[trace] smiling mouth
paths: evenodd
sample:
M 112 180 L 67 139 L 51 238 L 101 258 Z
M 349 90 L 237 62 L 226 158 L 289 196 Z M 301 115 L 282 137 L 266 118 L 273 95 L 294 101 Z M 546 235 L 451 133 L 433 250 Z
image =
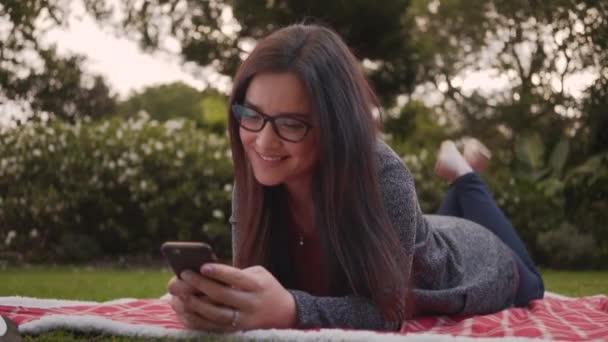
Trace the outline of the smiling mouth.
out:
M 256 151 L 256 154 L 263 160 L 269 162 L 276 162 L 284 160 L 288 158 L 287 156 L 271 156 L 262 154 Z

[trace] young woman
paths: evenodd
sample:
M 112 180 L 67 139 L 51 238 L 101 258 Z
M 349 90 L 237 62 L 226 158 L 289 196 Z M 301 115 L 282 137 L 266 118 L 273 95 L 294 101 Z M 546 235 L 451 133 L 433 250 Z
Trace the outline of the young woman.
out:
M 313 25 L 295 25 L 277 31 L 259 42 L 237 72 L 231 97 L 229 126 L 235 175 L 232 216 L 234 267 L 218 264 L 205 264 L 199 273 L 187 272 L 169 282 L 168 289 L 173 295 L 171 303 L 179 318 L 187 327 L 213 331 L 228 331 L 264 328 L 306 328 L 335 327 L 369 329 L 398 329 L 404 319 L 424 315 L 487 314 L 515 305 L 524 307 L 529 301 L 544 296 L 543 282 L 519 237 L 471 166 L 483 161 L 479 144 L 470 146 L 465 159 L 451 142 L 443 143 L 435 172 L 452 182 L 438 216 L 425 216 L 420 210 L 412 176 L 397 155 L 376 137 L 376 125 L 372 113 L 378 103 L 355 58 L 341 39 L 329 29 Z

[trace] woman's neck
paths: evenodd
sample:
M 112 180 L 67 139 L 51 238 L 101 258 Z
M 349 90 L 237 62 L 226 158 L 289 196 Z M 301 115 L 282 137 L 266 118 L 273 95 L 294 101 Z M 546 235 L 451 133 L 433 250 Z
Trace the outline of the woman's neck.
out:
M 313 217 L 314 213 L 314 209 L 312 201 L 311 183 L 310 181 L 306 182 L 302 181 L 295 184 L 286 184 L 286 188 L 288 193 L 288 205 L 292 216 L 299 229 L 303 230 L 302 233 L 310 233 L 314 232 L 314 222 Z

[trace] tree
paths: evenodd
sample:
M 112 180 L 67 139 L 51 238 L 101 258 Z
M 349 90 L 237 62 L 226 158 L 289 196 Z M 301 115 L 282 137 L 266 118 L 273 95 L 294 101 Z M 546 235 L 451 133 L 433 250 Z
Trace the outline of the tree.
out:
M 514 152 L 516 140 L 527 132 L 543 132 L 543 142 L 552 145 L 565 138 L 584 139 L 580 136 L 589 130 L 584 127 L 592 122 L 588 120 L 589 113 L 584 106 L 584 97 L 577 97 L 564 87 L 568 79 L 584 73 L 598 79 L 598 85 L 605 86 L 608 75 L 608 53 L 606 47 L 608 32 L 608 3 L 599 1 L 572 2 L 567 0 L 538 1 L 470 0 L 440 0 L 430 1 L 417 0 L 411 4 L 409 15 L 416 23 L 412 37 L 419 53 L 418 59 L 423 71 L 420 81 L 432 84 L 443 96 L 440 110 L 456 119 L 462 131 L 492 141 L 495 146 L 504 146 Z M 484 89 L 467 91 L 463 85 L 464 77 L 481 70 L 492 73 L 498 81 L 504 80 L 504 86 L 491 91 Z
M 607 111 L 608 105 L 608 78 L 600 78 L 587 90 L 588 94 L 583 107 L 586 114 L 585 118 L 586 122 L 579 134 L 586 138 L 582 147 L 584 148 L 583 155 L 598 154 L 602 152 L 608 152 L 608 115 Z
M 568 0 L 534 1 L 522 0 L 437 0 L 385 1 L 379 4 L 365 0 L 349 1 L 235 1 L 154 0 L 142 1 L 128 0 L 120 10 L 127 14 L 116 19 L 116 9 L 88 0 L 90 10 L 100 21 L 114 24 L 118 31 L 137 40 L 144 49 L 162 49 L 171 38 L 179 42 L 182 57 L 201 66 L 209 66 L 226 75 L 232 75 L 240 62 L 259 38 L 277 28 L 294 22 L 311 21 L 327 23 L 343 36 L 358 57 L 364 61 L 363 65 L 385 105 L 390 107 L 398 94 L 410 94 L 416 85 L 432 85 L 443 97 L 439 109 L 443 116 L 452 118 L 452 124 L 459 128 L 454 134 L 470 134 L 491 142 L 492 146 L 514 152 L 517 138 L 526 132 L 543 131 L 545 144 L 552 145 L 565 138 L 576 138 L 586 130 L 580 128 L 589 123 L 584 112 L 585 95 L 578 96 L 564 87 L 568 80 L 583 74 L 599 79 L 607 77 L 608 4 L 594 0 L 575 2 Z M 493 75 L 503 86 L 470 91 L 462 83 L 468 75 L 482 71 Z
M 31 1 L 1 0 L 0 5 L 0 22 L 8 29 L 0 40 L 0 101 L 14 103 L 28 108 L 35 113 L 46 112 L 70 121 L 83 116 L 98 117 L 109 114 L 114 110 L 115 100 L 103 78 L 99 76 L 88 75 L 82 71 L 83 58 L 79 56 L 59 56 L 54 47 L 43 46 L 40 40 L 46 28 L 65 24 L 69 3 L 57 0 Z
M 138 112 L 143 110 L 149 114 L 152 119 L 164 121 L 174 118 L 185 118 L 197 121 L 202 120 L 202 113 L 200 108 L 201 94 L 199 91 L 181 82 L 146 87 L 140 92 L 136 92 L 123 102 L 119 103 L 117 113 L 123 116 L 135 116 Z
M 144 111 L 149 114 L 151 118 L 160 121 L 164 121 L 172 119 L 181 118 L 193 120 L 200 127 L 205 127 L 217 132 L 223 132 L 226 126 L 226 120 L 227 110 L 226 105 L 227 99 L 225 95 L 214 89 L 207 89 L 202 92 L 195 89 L 181 82 L 175 82 L 170 84 L 166 84 L 147 87 L 140 92 L 134 93 L 127 99 L 119 104 L 117 108 L 116 114 L 124 117 L 135 116 L 140 111 Z
M 256 41 L 276 28 L 302 21 L 326 23 L 342 35 L 359 58 L 368 60 L 366 70 L 385 103 L 391 104 L 397 94 L 411 91 L 415 77 L 416 67 L 411 58 L 412 52 L 409 43 L 409 23 L 404 16 L 410 0 L 387 0 L 379 4 L 368 0 L 342 1 L 312 0 L 308 1 L 282 0 L 275 1 L 227 0 L 204 1 L 186 0 L 172 0 L 124 1 L 121 7 L 112 8 L 107 2 L 86 0 L 87 8 L 102 22 L 114 25 L 117 31 L 138 41 L 143 49 L 162 49 L 170 38 L 178 41 L 181 47 L 181 54 L 185 61 L 193 62 L 201 66 L 210 66 L 222 74 L 231 76 Z M 126 14 L 118 17 L 117 12 Z

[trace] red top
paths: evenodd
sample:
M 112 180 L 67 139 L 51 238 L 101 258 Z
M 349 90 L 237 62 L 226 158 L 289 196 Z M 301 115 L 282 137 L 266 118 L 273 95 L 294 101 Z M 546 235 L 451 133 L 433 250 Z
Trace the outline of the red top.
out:
M 329 295 L 329 281 L 326 268 L 322 259 L 322 253 L 320 241 L 316 233 L 303 233 L 303 230 L 296 224 L 292 222 L 290 229 L 289 249 L 292 268 L 297 289 L 304 291 L 316 296 L 325 296 Z

